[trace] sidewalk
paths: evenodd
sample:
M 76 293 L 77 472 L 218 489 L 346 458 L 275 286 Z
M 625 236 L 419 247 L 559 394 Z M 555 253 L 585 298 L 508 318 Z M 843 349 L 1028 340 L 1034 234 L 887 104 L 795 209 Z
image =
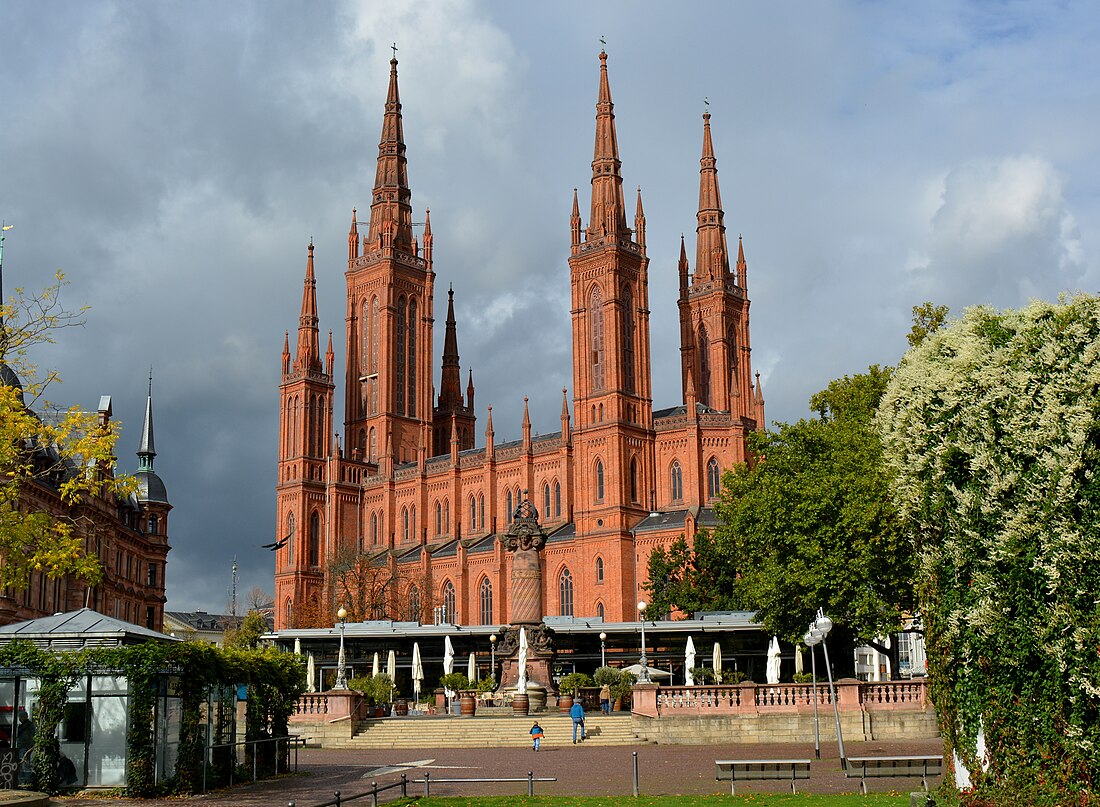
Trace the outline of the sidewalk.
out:
M 308 807 L 331 800 L 337 790 L 344 799 L 370 790 L 372 780 L 381 785 L 400 780 L 402 772 L 408 776 L 410 796 L 423 795 L 423 784 L 412 784 L 430 771 L 432 778 L 495 777 L 525 777 L 530 770 L 538 777 L 557 777 L 557 783 L 535 783 L 535 795 L 631 796 L 633 753 L 637 751 L 640 795 L 729 793 L 729 782 L 715 782 L 715 759 L 814 758 L 813 743 L 760 745 L 589 747 L 583 745 L 546 748 L 536 753 L 527 748 L 473 749 L 424 749 L 417 751 L 371 751 L 311 749 L 300 751 L 299 774 L 190 798 L 155 801 L 118 800 L 114 803 L 168 807 L 197 804 L 219 807 L 285 807 L 292 800 L 297 807 Z M 836 747 L 822 745 L 822 759 L 813 763 L 810 779 L 798 782 L 799 793 L 858 793 L 860 780 L 844 778 Z M 848 756 L 942 754 L 940 741 L 907 742 L 865 742 L 845 744 Z M 526 783 L 501 784 L 432 784 L 432 796 L 526 794 Z M 920 789 L 920 780 L 912 778 L 869 779 L 869 791 L 906 793 Z M 764 781 L 738 784 L 738 794 L 789 792 L 789 783 Z M 380 802 L 391 801 L 401 791 L 395 789 L 380 796 Z M 74 807 L 75 799 L 61 798 L 53 801 Z M 933 788 L 941 782 L 939 776 L 928 784 Z M 370 798 L 354 803 L 366 807 Z

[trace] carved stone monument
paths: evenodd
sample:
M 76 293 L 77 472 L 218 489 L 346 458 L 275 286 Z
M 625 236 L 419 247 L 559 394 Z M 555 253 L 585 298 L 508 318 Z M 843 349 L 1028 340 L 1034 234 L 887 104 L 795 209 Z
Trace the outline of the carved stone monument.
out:
M 546 542 L 546 533 L 538 522 L 538 512 L 526 497 L 514 513 L 512 523 L 500 540 L 512 557 L 509 591 L 509 625 L 503 628 L 503 634 L 497 645 L 497 655 L 501 665 L 501 689 L 515 689 L 520 678 L 519 661 L 520 628 L 524 629 L 527 641 L 526 676 L 528 692 L 533 709 L 540 701 L 545 702 L 545 692 L 556 692 L 551 675 L 554 652 L 552 631 L 543 624 L 541 551 Z

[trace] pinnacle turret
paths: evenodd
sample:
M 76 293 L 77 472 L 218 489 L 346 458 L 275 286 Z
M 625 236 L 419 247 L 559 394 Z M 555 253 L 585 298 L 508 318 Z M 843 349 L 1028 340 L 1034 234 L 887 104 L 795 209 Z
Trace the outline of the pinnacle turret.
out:
M 601 52 L 599 57 L 601 62 L 594 151 L 592 166 L 592 188 L 591 213 L 588 228 L 588 237 L 625 236 L 629 233 L 626 223 L 621 171 L 612 99 L 608 80 L 606 52 Z

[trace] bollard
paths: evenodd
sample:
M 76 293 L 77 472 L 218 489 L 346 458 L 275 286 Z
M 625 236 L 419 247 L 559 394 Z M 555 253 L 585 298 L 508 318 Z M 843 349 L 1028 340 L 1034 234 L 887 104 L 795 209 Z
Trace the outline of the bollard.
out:
M 377 782 L 373 780 L 371 782 L 371 801 L 372 807 L 378 807 L 378 789 Z
M 425 770 L 424 781 L 424 793 L 425 797 L 430 797 L 430 772 Z
M 253 767 L 253 783 L 257 782 L 258 776 L 258 743 L 253 743 Z
M 533 794 L 533 771 L 528 771 L 528 790 L 527 795 L 532 798 Z
M 635 750 L 633 753 L 633 797 L 639 797 L 639 781 L 638 758 L 638 754 Z
M 334 799 L 335 807 L 340 807 L 341 804 L 340 791 L 334 791 Z
M 403 799 L 408 797 L 407 786 L 407 774 L 403 773 L 401 777 L 401 791 Z

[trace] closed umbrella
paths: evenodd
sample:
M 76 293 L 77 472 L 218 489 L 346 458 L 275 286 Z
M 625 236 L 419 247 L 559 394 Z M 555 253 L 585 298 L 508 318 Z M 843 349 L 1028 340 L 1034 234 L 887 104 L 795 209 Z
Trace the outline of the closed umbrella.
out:
M 800 645 L 796 645 L 795 650 L 794 662 L 795 674 L 800 675 L 804 673 L 804 663 L 802 653 L 802 649 Z
M 780 650 L 778 638 L 773 636 L 768 649 L 766 669 L 766 683 L 770 685 L 778 684 L 780 676 Z
M 518 662 L 518 679 L 516 687 L 517 693 L 526 694 L 527 690 L 527 667 L 528 645 L 525 628 L 521 627 L 519 637 Z
M 315 665 L 313 653 L 307 653 L 307 670 L 306 674 L 307 678 L 307 692 L 311 693 L 316 692 L 315 683 Z
M 471 684 L 476 683 L 477 675 L 475 656 L 474 652 L 470 652 L 468 659 L 467 676 L 471 683 Z
M 454 649 L 450 637 L 446 635 L 445 639 L 444 658 L 443 662 L 444 674 L 451 674 L 454 670 Z
M 694 686 L 692 670 L 695 665 L 696 649 L 692 637 L 689 635 L 686 646 L 685 657 L 685 686 Z
M 719 643 L 715 642 L 712 655 L 712 664 L 715 676 L 716 683 L 721 683 L 722 655 Z
M 419 701 L 419 696 L 422 682 L 424 678 L 424 673 L 422 661 L 418 643 L 414 642 L 412 655 L 411 670 L 411 675 L 413 682 L 414 700 Z
M 377 677 L 380 673 L 380 662 L 379 653 L 375 652 L 373 655 L 372 672 L 372 677 Z
M 391 682 L 396 682 L 396 658 L 395 651 L 391 649 L 388 654 L 387 660 L 386 671 L 387 676 L 390 678 Z
M 295 655 L 301 655 L 301 645 L 300 638 L 295 638 L 294 645 L 294 651 L 293 651 Z

